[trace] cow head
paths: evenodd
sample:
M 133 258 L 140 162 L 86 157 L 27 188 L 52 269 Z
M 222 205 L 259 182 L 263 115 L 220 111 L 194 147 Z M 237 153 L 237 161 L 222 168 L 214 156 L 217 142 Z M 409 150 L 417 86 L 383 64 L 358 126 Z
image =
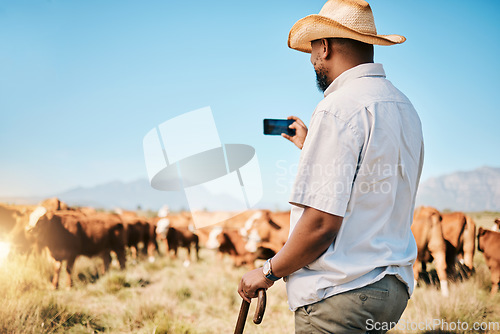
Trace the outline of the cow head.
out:
M 39 206 L 30 214 L 29 218 L 29 222 L 27 226 L 26 227 L 26 231 L 30 233 L 35 233 L 39 230 L 42 225 L 46 225 L 48 220 L 47 214 L 47 210 L 44 206 Z
M 268 239 L 270 234 L 272 230 L 280 230 L 281 226 L 274 222 L 271 215 L 270 211 L 266 211 L 268 210 L 262 212 L 262 214 L 261 218 L 257 221 L 255 225 L 258 231 L 260 236 L 264 239 Z
M 218 226 L 216 226 L 210 231 L 207 242 L 206 243 L 206 248 L 211 249 L 216 249 L 220 246 L 220 242 L 218 237 L 222 232 L 223 231 L 222 227 Z
M 253 229 L 252 229 L 248 237 L 248 240 L 246 244 L 245 245 L 245 249 L 250 252 L 253 253 L 257 251 L 259 243 L 261 242 L 261 239 L 257 230 Z
M 252 228 L 257 220 L 261 219 L 262 215 L 262 213 L 261 211 L 257 211 L 245 221 L 244 227 L 241 228 L 239 232 L 241 236 L 246 237 L 248 236 L 248 233 L 251 228 L 252 230 Z
M 266 210 L 256 211 L 245 223 L 245 226 L 240 229 L 240 234 L 244 237 L 248 237 L 252 230 L 258 230 L 260 235 L 267 235 L 270 229 L 274 229 L 278 230 L 281 229 L 281 226 L 277 224 L 272 220 L 270 211 Z
M 495 224 L 498 224 L 496 225 L 500 227 L 500 218 L 496 218 L 495 220 Z
M 156 233 L 156 234 L 162 236 L 162 237 L 166 237 L 170 224 L 170 220 L 167 218 L 162 218 L 157 222 Z
M 261 210 L 256 212 L 245 222 L 245 226 L 240 229 L 240 235 L 244 237 L 247 241 L 245 247 L 247 251 L 252 253 L 256 252 L 260 245 L 261 241 L 269 241 L 273 229 L 274 230 L 279 230 L 282 228 L 272 220 L 271 213 L 269 210 Z

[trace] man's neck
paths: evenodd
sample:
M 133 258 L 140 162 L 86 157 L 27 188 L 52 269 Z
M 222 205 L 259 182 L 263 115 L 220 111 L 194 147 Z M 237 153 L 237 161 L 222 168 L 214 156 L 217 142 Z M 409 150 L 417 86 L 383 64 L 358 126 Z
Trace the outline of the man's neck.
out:
M 346 71 L 362 64 L 371 63 L 373 63 L 373 61 L 353 61 L 339 60 L 332 66 L 332 70 L 329 72 L 330 76 L 329 77 L 330 83 L 332 82 L 339 76 Z

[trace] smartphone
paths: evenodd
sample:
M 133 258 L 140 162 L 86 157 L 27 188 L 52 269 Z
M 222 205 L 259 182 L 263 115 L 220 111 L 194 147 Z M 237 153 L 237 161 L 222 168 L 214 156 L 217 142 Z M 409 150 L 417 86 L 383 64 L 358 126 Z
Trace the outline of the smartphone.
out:
M 265 119 L 263 120 L 264 124 L 264 134 L 267 135 L 281 135 L 281 133 L 284 133 L 289 135 L 290 136 L 294 136 L 296 133 L 295 129 L 290 129 L 289 126 L 296 121 L 292 120 L 284 119 Z

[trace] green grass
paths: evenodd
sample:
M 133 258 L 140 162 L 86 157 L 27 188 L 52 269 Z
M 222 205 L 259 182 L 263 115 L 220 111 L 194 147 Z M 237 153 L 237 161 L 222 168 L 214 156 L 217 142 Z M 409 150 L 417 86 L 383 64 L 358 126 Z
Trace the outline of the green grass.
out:
M 155 263 L 140 261 L 135 264 L 129 260 L 126 271 L 120 271 L 115 263 L 106 275 L 99 274 L 102 260 L 80 257 L 76 262 L 73 275 L 74 287 L 66 289 L 65 272 L 61 272 L 61 289 L 55 291 L 51 289 L 52 264 L 43 256 L 35 258 L 13 257 L 5 261 L 0 267 L 0 333 L 192 333 L 196 334 L 233 332 L 241 301 L 236 291 L 239 279 L 246 272 L 246 268 L 234 268 L 229 257 L 220 262 L 213 251 L 202 249 L 200 254 L 202 259 L 186 268 L 182 264 L 188 253 L 182 250 L 176 260 L 160 256 Z M 438 290 L 431 286 L 417 288 L 402 317 L 403 321 L 422 322 L 438 319 L 449 322 L 459 321 L 474 322 L 500 322 L 500 294 L 490 299 L 489 292 L 491 286 L 489 274 L 482 253 L 475 253 L 476 273 L 470 280 L 450 285 L 450 297 L 444 299 Z M 268 292 L 267 308 L 262 325 L 256 326 L 251 320 L 255 307 L 252 303 L 244 333 L 294 333 L 293 314 L 288 309 L 284 282 L 279 281 Z M 472 215 L 479 226 L 490 226 L 497 213 L 482 213 Z M 425 331 L 394 331 L 392 333 L 426 333 Z M 472 331 L 448 331 L 452 333 L 475 333 Z M 445 333 L 435 330 L 428 333 Z M 486 331 L 481 333 L 496 333 L 496 331 Z

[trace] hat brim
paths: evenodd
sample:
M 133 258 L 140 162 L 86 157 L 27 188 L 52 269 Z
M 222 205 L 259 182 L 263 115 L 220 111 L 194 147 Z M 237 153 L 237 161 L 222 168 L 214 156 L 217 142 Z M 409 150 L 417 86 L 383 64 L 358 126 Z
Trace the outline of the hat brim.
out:
M 353 30 L 329 18 L 315 14 L 303 18 L 296 22 L 290 31 L 288 41 L 288 46 L 293 49 L 311 54 L 311 42 L 323 38 L 347 38 L 357 40 L 368 44 L 383 45 L 391 45 L 403 43 L 406 39 L 403 35 L 381 35 L 367 34 Z

